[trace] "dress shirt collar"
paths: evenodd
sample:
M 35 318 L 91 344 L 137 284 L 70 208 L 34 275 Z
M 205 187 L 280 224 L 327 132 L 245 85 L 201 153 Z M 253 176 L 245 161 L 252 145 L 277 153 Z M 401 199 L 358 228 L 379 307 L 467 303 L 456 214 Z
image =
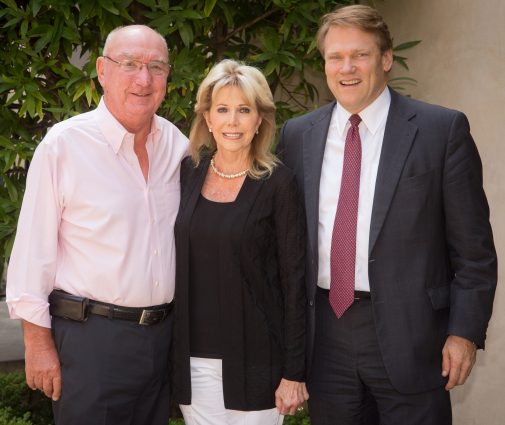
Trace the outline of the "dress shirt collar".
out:
M 128 132 L 116 118 L 112 114 L 108 109 L 106 105 L 103 97 L 102 97 L 96 110 L 96 118 L 101 131 L 105 138 L 116 154 L 118 153 L 124 141 L 127 139 L 133 140 L 134 135 Z M 151 132 L 153 143 L 159 138 L 160 130 L 160 126 L 158 120 L 159 118 L 155 115 L 153 118 L 151 125 Z
M 381 123 L 386 119 L 389 109 L 391 101 L 391 96 L 388 87 L 386 86 L 382 93 L 368 106 L 359 113 L 359 115 L 368 130 L 374 135 L 379 128 Z M 347 127 L 349 119 L 352 114 L 346 110 L 337 101 L 336 114 L 336 128 L 339 135 L 345 140 L 345 131 Z

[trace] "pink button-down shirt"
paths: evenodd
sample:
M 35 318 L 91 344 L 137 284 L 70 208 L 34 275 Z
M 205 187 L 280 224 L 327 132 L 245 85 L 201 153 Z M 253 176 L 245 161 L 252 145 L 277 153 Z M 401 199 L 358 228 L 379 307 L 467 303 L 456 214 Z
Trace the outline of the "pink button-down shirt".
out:
M 7 273 L 7 303 L 12 318 L 21 318 L 40 326 L 51 327 L 47 300 L 50 292 L 56 287 L 73 294 L 123 306 L 149 306 L 169 302 L 173 299 L 175 276 L 175 253 L 173 228 L 180 201 L 179 173 L 181 160 L 187 153 L 187 139 L 173 124 L 158 116 L 153 117 L 152 128 L 146 144 L 149 160 L 149 173 L 147 184 L 133 149 L 134 135 L 129 133 L 110 113 L 102 99 L 97 109 L 66 120 L 54 126 L 37 148 L 30 166 L 16 237 Z

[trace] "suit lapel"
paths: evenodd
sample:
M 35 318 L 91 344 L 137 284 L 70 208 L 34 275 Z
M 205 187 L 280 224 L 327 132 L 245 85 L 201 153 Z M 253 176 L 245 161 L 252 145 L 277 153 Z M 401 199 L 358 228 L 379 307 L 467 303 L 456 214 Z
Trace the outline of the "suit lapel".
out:
M 416 125 L 409 121 L 415 114 L 407 100 L 392 90 L 391 90 L 391 103 L 386 124 L 382 149 L 379 164 L 375 189 L 370 230 L 369 249 L 369 254 L 372 252 L 382 227 L 391 203 L 406 160 L 418 129 Z
M 203 157 L 198 167 L 191 170 L 191 174 L 187 181 L 187 188 L 185 188 L 181 198 L 181 203 L 180 207 L 181 211 L 185 211 L 183 216 L 187 219 L 185 224 L 188 226 L 199 198 L 201 191 L 210 162 L 210 157 Z
M 317 116 L 311 123 L 311 127 L 306 130 L 303 135 L 304 190 L 306 211 L 307 217 L 309 243 L 313 254 L 317 253 L 319 202 L 319 190 L 322 164 L 328 131 L 335 102 L 332 103 L 322 108 Z

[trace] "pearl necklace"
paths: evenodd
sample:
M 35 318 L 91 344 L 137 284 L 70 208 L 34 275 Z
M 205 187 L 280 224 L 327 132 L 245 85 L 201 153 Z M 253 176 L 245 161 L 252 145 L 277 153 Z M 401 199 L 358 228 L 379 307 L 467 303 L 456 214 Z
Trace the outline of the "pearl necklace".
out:
M 233 179 L 241 177 L 245 175 L 249 170 L 250 169 L 246 169 L 237 173 L 232 174 L 228 174 L 224 173 L 215 166 L 214 159 L 215 154 L 211 159 L 210 164 L 213 171 L 216 174 L 220 177 L 227 179 Z

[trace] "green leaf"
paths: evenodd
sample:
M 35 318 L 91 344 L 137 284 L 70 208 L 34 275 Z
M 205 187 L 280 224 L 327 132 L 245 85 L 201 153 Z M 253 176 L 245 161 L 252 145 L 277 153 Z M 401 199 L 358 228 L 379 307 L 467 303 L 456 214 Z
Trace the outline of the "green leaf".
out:
M 92 93 L 93 89 L 91 84 L 89 83 L 85 85 L 85 93 L 88 106 L 91 106 L 92 98 Z
M 80 26 L 87 20 L 94 8 L 94 2 L 90 0 L 86 1 L 84 1 L 79 3 L 79 16 L 78 25 Z
M 2 0 L 2 4 L 3 3 L 11 9 L 15 11 L 18 11 L 18 8 L 16 2 L 13 0 Z
M 411 41 L 403 43 L 399 45 L 393 47 L 393 51 L 397 51 L 409 49 L 414 47 L 420 43 L 421 43 L 421 40 L 417 40 L 415 41 Z
M 0 136 L 0 146 L 6 149 L 13 149 L 14 147 L 14 146 L 10 139 L 1 135 Z
M 317 48 L 317 44 L 316 40 L 313 40 L 310 44 L 307 50 L 307 54 L 309 54 Z
M 279 49 L 280 45 L 280 40 L 279 35 L 274 31 L 269 29 L 266 31 L 264 31 L 262 39 L 264 43 L 265 47 L 267 51 L 275 52 Z
M 51 40 L 53 36 L 53 32 L 51 31 L 46 32 L 43 36 L 39 38 L 35 44 L 35 50 L 36 52 L 40 52 Z
M 229 6 L 224 2 L 219 2 L 218 5 L 220 7 L 224 14 L 227 26 L 231 28 L 234 24 L 233 15 Z
M 47 24 L 39 24 L 35 26 L 28 33 L 29 37 L 39 37 L 43 36 L 52 31 L 53 27 L 53 25 Z
M 21 24 L 20 29 L 20 35 L 24 38 L 26 36 L 28 29 L 28 22 L 25 18 Z
M 72 99 L 73 103 L 74 102 L 80 98 L 85 92 L 86 88 L 86 84 L 85 83 L 81 83 L 78 87 Z
M 277 60 L 275 59 L 271 59 L 267 64 L 264 70 L 265 77 L 266 76 L 268 76 L 278 68 L 279 64 Z
M 393 60 L 401 66 L 407 70 L 409 69 L 407 64 L 406 62 L 406 58 L 401 56 L 393 55 Z
M 4 168 L 3 169 L 3 173 L 4 173 L 11 169 L 16 159 L 17 155 L 18 154 L 14 151 L 7 151 L 4 156 L 5 164 Z
M 33 118 L 35 116 L 35 112 L 36 106 L 35 104 L 36 102 L 33 96 L 27 96 L 23 105 L 23 106 L 26 105 L 27 113 L 28 111 L 29 116 Z
M 179 26 L 179 33 L 183 42 L 186 46 L 189 46 L 193 40 L 193 32 L 191 26 L 183 24 Z
M 115 7 L 112 5 L 110 0 L 99 0 L 98 2 L 100 6 L 101 7 L 106 10 L 115 15 L 119 15 L 119 10 Z
M 42 0 L 34 0 L 32 4 L 32 16 L 35 17 L 36 17 L 42 6 Z
M 3 28 L 8 28 L 12 27 L 16 25 L 21 21 L 22 21 L 22 17 L 16 17 L 9 20 L 4 26 L 3 24 Z
M 214 8 L 217 0 L 205 0 L 204 13 L 205 17 L 211 16 L 210 15 Z
M 181 114 L 181 116 L 186 117 L 187 117 L 187 115 L 185 111 L 181 107 L 177 107 L 176 109 L 179 114 Z
M 4 247 L 5 258 L 8 258 L 10 255 L 12 251 L 14 241 L 14 237 L 10 237 L 10 238 L 6 240 Z M 10 234 L 10 235 L 14 235 L 14 231 L 13 230 Z
M 2 177 L 8 192 L 10 200 L 14 202 L 18 201 L 18 193 L 16 188 L 9 177 L 5 174 Z
M 43 119 L 44 115 L 42 105 L 42 101 L 38 100 L 36 102 L 36 114 L 39 118 L 39 122 Z
M 202 17 L 202 15 L 196 11 L 195 10 L 187 9 L 189 10 L 185 10 L 181 11 L 180 15 L 184 18 L 189 19 L 201 19 Z
M 17 84 L 11 84 L 13 83 L 5 84 L 0 83 L 0 94 L 5 93 L 3 92 L 9 91 L 16 88 L 17 86 Z

